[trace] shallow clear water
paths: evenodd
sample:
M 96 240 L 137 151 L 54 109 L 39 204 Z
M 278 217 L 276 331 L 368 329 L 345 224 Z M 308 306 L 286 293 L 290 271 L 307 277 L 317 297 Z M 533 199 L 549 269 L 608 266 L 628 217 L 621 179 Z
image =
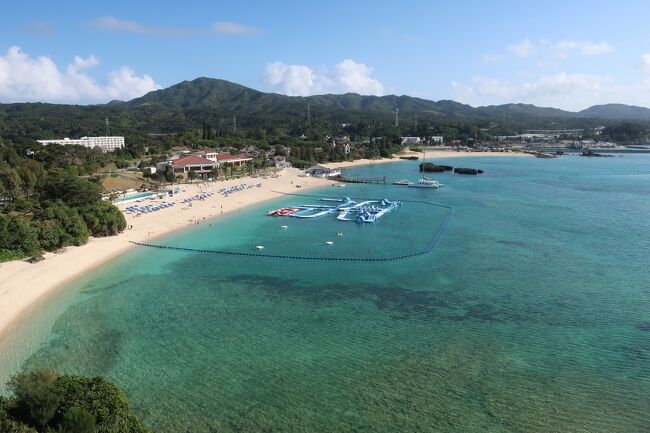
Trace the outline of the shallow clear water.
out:
M 155 431 L 412 432 L 650 432 L 650 224 L 650 156 L 636 155 L 622 158 L 565 157 L 551 160 L 511 157 L 457 158 L 444 163 L 486 170 L 484 176 L 436 175 L 446 187 L 437 191 L 395 186 L 357 185 L 319 190 L 323 195 L 436 201 L 454 207 L 451 223 L 431 253 L 412 259 L 383 263 L 297 261 L 222 256 L 143 248 L 128 254 L 41 306 L 39 313 L 52 319 L 32 328 L 30 340 L 37 345 L 24 365 L 85 374 L 103 374 L 124 388 L 137 411 Z M 301 197 L 285 197 L 273 202 L 160 239 L 161 244 L 255 252 L 255 245 L 264 244 L 266 253 L 377 257 L 423 247 L 444 218 L 442 212 L 408 204 L 374 224 L 359 226 L 326 218 L 302 221 L 265 217 L 266 209 L 311 201 Z M 361 177 L 417 178 L 416 161 L 356 168 L 349 173 Z

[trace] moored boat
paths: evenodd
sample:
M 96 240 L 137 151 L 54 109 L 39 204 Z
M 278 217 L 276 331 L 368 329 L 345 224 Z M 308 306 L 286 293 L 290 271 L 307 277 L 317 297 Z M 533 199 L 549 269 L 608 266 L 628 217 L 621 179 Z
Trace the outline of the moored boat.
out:
M 408 187 L 425 188 L 439 188 L 445 185 L 439 183 L 438 181 L 434 180 L 427 179 L 423 177 L 416 182 L 408 183 Z
M 410 182 L 406 185 L 409 187 L 418 188 L 440 188 L 444 185 L 435 180 L 427 179 L 423 174 L 422 178 L 415 182 Z M 425 161 L 420 166 L 420 171 L 424 172 L 423 168 L 425 164 L 432 164 Z M 423 160 L 427 159 L 426 158 L 426 154 L 424 154 Z

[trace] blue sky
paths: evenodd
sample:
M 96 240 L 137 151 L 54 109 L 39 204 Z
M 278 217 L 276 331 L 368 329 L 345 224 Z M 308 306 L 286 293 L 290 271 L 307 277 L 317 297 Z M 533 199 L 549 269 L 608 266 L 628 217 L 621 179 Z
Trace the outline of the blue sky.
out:
M 80 2 L 24 1 L 5 4 L 0 32 L 0 102 L 33 101 L 91 103 L 133 98 L 151 90 L 201 76 L 221 78 L 266 91 L 297 95 L 353 91 L 364 94 L 406 94 L 435 100 L 452 99 L 475 105 L 523 102 L 575 110 L 599 103 L 618 102 L 650 106 L 650 3 L 639 1 L 614 2 L 562 1 L 529 2 L 517 1 L 459 1 L 455 2 L 395 1 L 201 1 L 165 2 L 116 0 L 109 2 Z

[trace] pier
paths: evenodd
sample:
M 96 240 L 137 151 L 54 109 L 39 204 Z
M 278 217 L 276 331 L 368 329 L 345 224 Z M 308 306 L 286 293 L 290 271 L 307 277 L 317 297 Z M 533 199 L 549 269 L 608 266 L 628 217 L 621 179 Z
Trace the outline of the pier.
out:
M 387 180 L 386 175 L 381 179 L 375 179 L 353 178 L 348 177 L 341 175 L 329 178 L 339 182 L 349 183 L 366 184 L 386 184 Z
M 343 176 L 342 174 L 337 176 L 329 178 L 338 182 L 353 183 L 371 183 L 377 185 L 386 184 L 386 175 L 381 179 L 366 179 Z

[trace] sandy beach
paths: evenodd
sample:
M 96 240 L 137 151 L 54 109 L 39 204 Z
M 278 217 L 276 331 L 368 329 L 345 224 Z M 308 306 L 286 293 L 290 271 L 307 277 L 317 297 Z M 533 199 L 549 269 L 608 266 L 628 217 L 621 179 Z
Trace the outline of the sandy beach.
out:
M 0 343 L 4 333 L 31 304 L 69 282 L 81 276 L 109 260 L 122 254 L 135 246 L 129 241 L 144 242 L 192 224 L 235 211 L 243 207 L 279 197 L 278 193 L 273 191 L 294 192 L 316 187 L 329 185 L 331 182 L 324 179 L 298 176 L 300 171 L 296 169 L 287 169 L 280 172 L 278 178 L 247 178 L 209 183 L 197 183 L 190 185 L 180 185 L 181 192 L 173 197 L 162 201 L 176 201 L 176 206 L 155 212 L 138 216 L 126 213 L 127 229 L 119 235 L 105 238 L 91 238 L 87 244 L 79 247 L 69 247 L 61 252 L 44 254 L 45 260 L 32 264 L 22 261 L 13 261 L 0 264 Z M 256 187 L 231 194 L 226 198 L 215 191 L 243 183 L 254 185 L 261 183 L 263 187 Z M 216 192 L 213 196 L 201 201 L 194 201 L 191 207 L 182 201 L 201 192 Z M 129 202 L 117 206 L 122 210 L 137 202 Z M 145 203 L 154 203 L 148 199 Z
M 182 192 L 164 201 L 176 201 L 176 206 L 140 216 L 126 214 L 128 229 L 119 235 L 105 238 L 91 238 L 87 244 L 79 247 L 69 247 L 61 252 L 44 254 L 45 260 L 33 265 L 24 261 L 13 261 L 0 264 L 0 339 L 15 320 L 18 324 L 21 313 L 42 297 L 109 260 L 122 254 L 134 246 L 130 241 L 145 242 L 189 225 L 238 210 L 246 206 L 279 197 L 278 192 L 296 192 L 298 184 L 304 189 L 330 185 L 331 181 L 309 177 L 300 177 L 297 169 L 281 170 L 278 178 L 247 178 L 209 183 L 199 183 L 180 186 Z M 195 201 L 191 207 L 183 203 L 183 199 L 202 192 L 215 192 L 219 189 L 243 183 L 254 184 L 262 183 L 262 186 L 235 193 L 226 198 L 216 194 L 203 201 Z M 432 151 L 427 153 L 428 158 L 444 158 L 464 156 L 513 156 L 517 153 Z M 343 168 L 364 165 L 401 161 L 399 157 L 372 160 L 364 159 L 346 162 L 323 164 L 329 167 Z M 117 205 L 122 210 L 135 202 Z M 400 155 L 422 155 L 415 151 Z

